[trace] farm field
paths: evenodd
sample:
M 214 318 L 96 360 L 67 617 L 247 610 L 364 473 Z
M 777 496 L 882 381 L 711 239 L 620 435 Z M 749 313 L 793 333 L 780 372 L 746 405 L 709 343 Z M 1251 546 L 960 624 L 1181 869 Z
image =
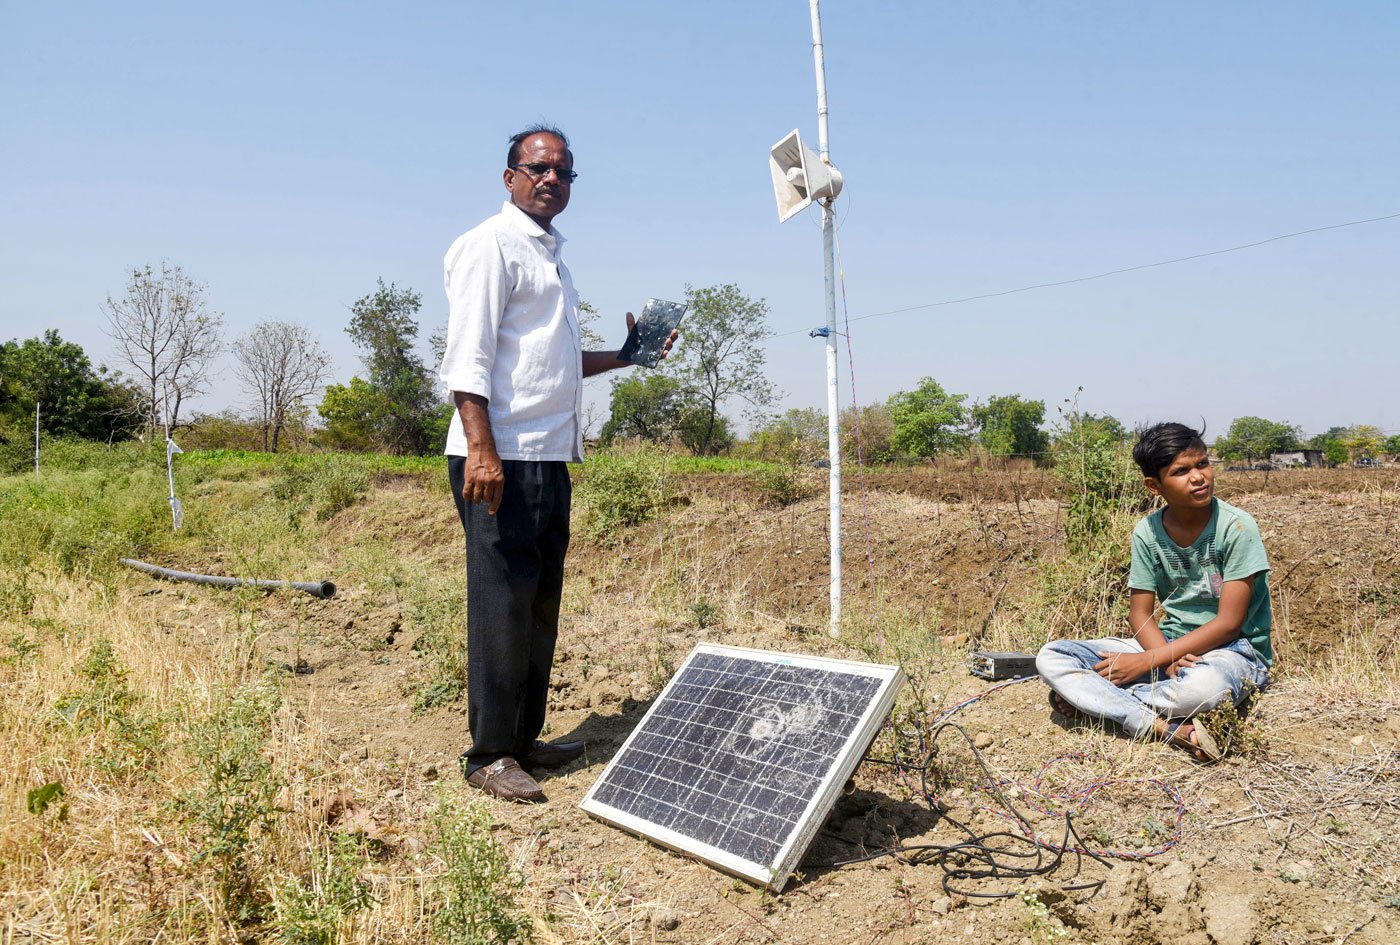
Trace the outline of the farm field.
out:
M 965 671 L 970 648 L 1033 650 L 1050 637 L 1118 631 L 1130 509 L 1113 519 L 1122 540 L 1087 556 L 1066 547 L 1064 488 L 1041 470 L 958 467 L 848 473 L 845 524 L 846 622 L 840 641 L 826 636 L 826 517 L 822 470 L 688 465 L 645 454 L 595 459 L 576 471 L 575 523 L 547 737 L 585 737 L 589 754 L 543 781 L 549 804 L 513 807 L 465 787 L 455 762 L 466 741 L 462 539 L 440 460 L 192 454 L 178 459 L 185 528 L 171 535 L 162 453 L 60 449 L 43 475 L 0 479 L 0 888 L 0 942 L 678 942 L 1376 943 L 1400 941 L 1400 474 L 1397 470 L 1218 473 L 1218 493 L 1258 519 L 1274 565 L 1275 679 L 1237 729 L 1240 751 L 1215 766 L 1052 716 L 1038 681 L 990 691 L 951 717 L 970 737 L 940 736 L 922 791 L 917 775 L 866 763 L 786 890 L 775 896 L 589 818 L 576 805 L 693 645 L 702 641 L 900 664 L 911 678 L 874 756 L 923 758 L 911 733 L 988 686 Z M 1013 805 L 1039 837 L 1061 841 L 1066 811 L 1093 857 L 1068 855 L 1041 874 L 968 877 L 918 846 L 962 844 L 973 833 L 1017 832 Z M 196 572 L 335 581 L 335 599 L 160 582 L 115 564 L 124 555 Z M 996 862 L 1036 865 L 1031 846 L 1001 837 Z

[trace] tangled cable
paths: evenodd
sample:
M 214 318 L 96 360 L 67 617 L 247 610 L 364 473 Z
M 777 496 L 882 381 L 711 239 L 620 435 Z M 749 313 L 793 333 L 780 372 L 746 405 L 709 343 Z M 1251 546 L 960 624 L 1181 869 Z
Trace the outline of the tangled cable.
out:
M 945 892 L 975 899 L 1015 898 L 1020 888 L 990 892 L 968 889 L 962 884 L 989 879 L 1018 881 L 1055 872 L 1069 854 L 1075 862 L 1072 879 L 1081 873 L 1084 856 L 1110 868 L 1112 859 L 1143 860 L 1163 854 L 1180 842 L 1185 806 L 1178 791 L 1157 778 L 1119 778 L 1111 771 L 1080 784 L 1056 788 L 1051 775 L 1063 763 L 1088 760 L 1088 753 L 1071 753 L 1048 760 L 1029 783 L 994 776 L 967 731 L 950 721 L 959 711 L 1002 688 L 1038 677 L 1007 680 L 941 711 L 931 724 L 918 724 L 910 731 L 888 721 L 895 745 L 894 758 L 866 757 L 865 762 L 894 768 L 911 793 L 921 798 L 936 818 L 942 819 L 966 835 L 965 841 L 949 844 L 901 844 L 824 865 L 843 866 L 893 855 L 912 865 L 934 861 L 943 872 L 942 885 Z M 1091 846 L 1080 834 L 1074 820 L 1102 793 L 1125 784 L 1146 784 L 1164 793 L 1175 810 L 1169 838 L 1149 851 L 1118 850 Z M 960 735 L 986 780 L 976 789 L 988 798 L 981 809 L 1008 821 L 1014 829 L 981 834 L 951 816 L 929 779 L 937 768 L 938 741 L 949 731 Z M 1011 799 L 1012 794 L 1023 799 L 1024 806 L 1043 815 L 1063 817 L 1063 830 L 1057 840 L 1037 834 L 1031 819 Z M 1104 879 L 1062 884 L 1064 892 L 1097 892 Z
M 1070 790 L 1047 789 L 1045 782 L 1048 774 L 1055 766 L 1068 761 L 1083 761 L 1089 758 L 1088 752 L 1075 752 L 1059 756 L 1044 763 L 1029 786 L 1010 779 L 1002 779 L 994 785 L 999 789 L 1015 788 L 1025 800 L 1027 806 L 1045 815 L 1053 816 L 1063 813 L 1054 807 L 1071 807 L 1072 811 L 1063 812 L 1068 817 L 1085 809 L 1098 793 L 1123 785 L 1138 784 L 1149 785 L 1161 791 L 1172 804 L 1173 812 L 1169 837 L 1151 850 L 1126 850 L 1107 848 L 1092 849 L 1085 847 L 1067 848 L 1048 843 L 1036 837 L 1030 823 L 1014 808 L 999 810 L 989 806 L 984 808 L 988 812 L 1012 821 L 1028 839 L 1052 849 L 1061 849 L 1094 857 L 1140 861 L 1162 855 L 1180 842 L 1186 807 L 1180 795 L 1171 785 L 1158 778 L 1126 778 L 1109 775 L 1090 779 L 1088 783 Z M 988 792 L 988 786 L 979 789 Z

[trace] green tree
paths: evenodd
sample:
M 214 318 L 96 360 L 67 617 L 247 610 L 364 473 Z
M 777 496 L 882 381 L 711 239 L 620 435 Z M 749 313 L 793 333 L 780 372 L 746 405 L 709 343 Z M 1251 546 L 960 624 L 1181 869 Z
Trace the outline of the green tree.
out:
M 446 441 L 451 423 L 457 418 L 457 412 L 455 406 L 450 403 L 441 403 L 429 412 L 424 421 L 424 435 L 429 447 L 429 454 L 437 452 Z
M 757 418 L 772 405 L 778 394 L 764 375 L 765 356 L 761 343 L 767 333 L 767 302 L 745 296 L 736 285 L 728 284 L 699 289 L 686 286 L 688 310 L 681 330 L 683 337 L 674 354 L 663 363 L 663 370 L 680 380 L 684 393 L 684 410 L 680 432 L 683 443 L 700 455 L 712 454 L 726 447 L 730 438 L 728 424 L 721 411 L 727 405 L 737 400 L 746 416 Z
M 653 371 L 642 374 L 633 374 L 613 381 L 610 403 L 610 415 L 600 431 L 600 439 L 606 445 L 618 438 L 638 438 L 655 443 L 669 443 L 676 437 L 684 407 L 684 392 L 679 378 Z
M 677 437 L 685 448 L 696 456 L 715 455 L 728 451 L 733 446 L 734 436 L 729 418 L 725 414 L 715 412 L 706 405 L 691 403 L 682 409 L 677 428 Z
M 1072 409 L 1062 412 L 1061 420 L 1052 437 L 1052 448 L 1057 460 L 1062 450 L 1076 450 L 1089 440 L 1119 444 L 1128 439 L 1128 431 L 1118 419 L 1110 415 L 1097 415 Z
M 751 439 L 752 447 L 760 457 L 771 460 L 796 461 L 809 460 L 825 454 L 827 447 L 827 419 L 823 412 L 814 408 L 791 408 L 784 413 L 769 420 Z
M 1393 460 L 1400 460 L 1400 434 L 1393 434 L 1385 439 L 1382 445 L 1381 450 Z
M 1246 415 L 1234 420 L 1225 436 L 1217 439 L 1213 447 L 1221 458 L 1229 460 L 1248 460 L 1267 459 L 1272 453 L 1293 451 L 1301 448 L 1299 429 L 1289 424 Z
M 140 424 L 139 393 L 116 373 L 109 373 L 105 367 L 94 368 L 80 344 L 64 341 L 56 330 L 50 329 L 43 336 L 0 344 L 0 425 L 24 431 L 24 436 L 32 435 L 35 407 L 39 407 L 41 432 L 51 436 L 75 436 L 93 439 L 126 439 Z
M 1325 459 L 1331 467 L 1345 463 L 1349 460 L 1349 451 L 1345 443 L 1349 428 L 1335 426 L 1322 433 L 1314 436 L 1310 442 L 1311 448 L 1321 450 Z
M 1355 463 L 1361 460 L 1374 458 L 1381 450 L 1384 439 L 1382 431 L 1374 425 L 1366 424 L 1362 424 L 1349 427 L 1342 442 L 1348 452 L 1350 461 Z
M 351 449 L 350 443 L 361 443 L 360 449 L 379 449 L 398 454 L 423 454 L 436 445 L 429 440 L 429 430 L 436 425 L 442 408 L 433 379 L 420 356 L 412 349 L 419 329 L 415 319 L 421 305 L 421 295 L 409 289 L 400 290 L 380 279 L 376 291 L 357 300 L 351 307 L 351 322 L 346 330 L 364 351 L 362 359 L 368 378 L 352 378 L 350 385 L 328 385 L 319 411 L 327 423 L 327 439 Z
M 842 455 L 844 460 L 883 464 L 892 462 L 896 456 L 893 444 L 895 430 L 888 404 L 878 402 L 860 407 L 858 411 L 854 407 L 845 409 L 840 416 L 840 430 Z
M 319 440 L 330 448 L 351 451 L 371 451 L 380 447 L 379 433 L 388 410 L 386 398 L 362 378 L 355 376 L 345 385 L 327 385 L 317 411 L 326 423 Z
M 1045 405 L 1043 401 L 1023 400 L 1020 395 L 993 396 L 984 404 L 973 404 L 971 415 L 973 423 L 978 429 L 978 440 L 993 456 L 1030 458 L 1039 463 L 1048 463 L 1049 434 L 1040 428 L 1045 418 Z
M 581 345 L 584 350 L 595 350 L 603 348 L 604 340 L 596 328 L 599 315 L 597 308 L 587 301 L 580 298 L 579 303 L 579 324 Z
M 948 394 L 932 377 L 924 377 L 915 390 L 896 393 L 887 401 L 894 426 L 893 446 L 897 451 L 908 455 L 931 459 L 939 454 L 965 449 L 968 442 L 967 425 L 966 394 Z

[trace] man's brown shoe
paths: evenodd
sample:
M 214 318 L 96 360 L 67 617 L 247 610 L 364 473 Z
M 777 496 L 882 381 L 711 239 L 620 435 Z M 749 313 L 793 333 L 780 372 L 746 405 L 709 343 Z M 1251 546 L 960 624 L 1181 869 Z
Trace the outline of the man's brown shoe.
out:
M 581 741 L 559 742 L 552 743 L 536 740 L 527 756 L 523 759 L 523 765 L 528 768 L 552 769 L 565 765 L 582 756 L 585 749 L 585 743 Z
M 540 785 L 512 758 L 504 757 L 491 764 L 478 768 L 466 777 L 467 782 L 487 793 L 506 800 L 529 803 L 546 800 Z

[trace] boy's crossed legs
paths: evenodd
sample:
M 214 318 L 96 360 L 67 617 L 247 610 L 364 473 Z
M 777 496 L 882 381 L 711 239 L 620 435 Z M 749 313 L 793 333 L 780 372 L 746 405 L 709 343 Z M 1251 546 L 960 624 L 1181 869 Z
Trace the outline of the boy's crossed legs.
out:
M 1134 738 L 1163 737 L 1198 752 L 1199 742 L 1186 722 L 1170 725 L 1170 721 L 1191 719 L 1220 705 L 1227 697 L 1237 705 L 1245 698 L 1248 683 L 1259 689 L 1267 682 L 1268 668 L 1245 638 L 1239 638 L 1225 647 L 1208 652 L 1192 665 L 1180 667 L 1173 678 L 1158 670 L 1119 688 L 1092 669 L 1096 664 L 1116 653 L 1141 653 L 1144 649 L 1132 639 L 1111 638 L 1094 640 L 1060 640 L 1045 645 L 1037 655 L 1036 666 L 1043 680 L 1066 704 L 1089 717 L 1115 723 Z

